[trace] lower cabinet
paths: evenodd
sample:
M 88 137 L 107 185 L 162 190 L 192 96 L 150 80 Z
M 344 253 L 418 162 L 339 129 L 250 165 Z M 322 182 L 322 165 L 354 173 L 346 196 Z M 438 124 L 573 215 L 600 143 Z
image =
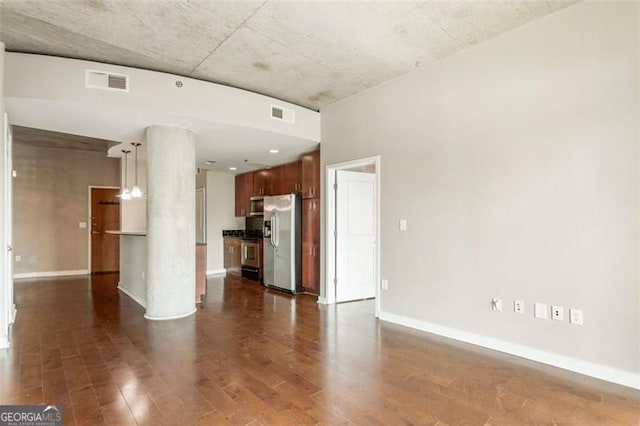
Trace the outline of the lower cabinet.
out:
M 319 269 L 320 249 L 319 245 L 320 241 L 319 229 L 320 215 L 320 201 L 317 197 L 312 199 L 303 199 L 302 204 L 302 284 L 307 292 L 319 295 Z
M 320 248 L 318 244 L 303 244 L 302 251 L 302 284 L 306 292 L 315 294 L 319 294 L 320 270 L 319 263 L 320 265 Z
M 228 274 L 240 276 L 241 274 L 241 238 L 233 238 L 225 237 L 224 240 L 224 267 L 227 273 Z

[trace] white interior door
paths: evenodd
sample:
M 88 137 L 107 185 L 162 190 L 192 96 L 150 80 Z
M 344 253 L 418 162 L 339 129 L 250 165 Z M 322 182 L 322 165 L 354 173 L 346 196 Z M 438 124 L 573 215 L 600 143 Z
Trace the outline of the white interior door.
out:
M 5 129 L 5 143 L 4 156 L 5 186 L 4 190 L 5 202 L 5 210 L 4 214 L 5 218 L 5 233 L 6 251 L 6 272 L 5 276 L 6 282 L 7 324 L 13 324 L 15 317 L 15 309 L 13 292 L 14 288 L 13 281 L 13 253 L 12 248 L 13 244 L 12 237 L 12 204 L 13 196 L 12 189 L 13 177 L 12 154 L 12 133 L 6 112 L 4 117 Z
M 336 301 L 341 302 L 375 297 L 376 221 L 376 174 L 337 170 L 336 176 Z

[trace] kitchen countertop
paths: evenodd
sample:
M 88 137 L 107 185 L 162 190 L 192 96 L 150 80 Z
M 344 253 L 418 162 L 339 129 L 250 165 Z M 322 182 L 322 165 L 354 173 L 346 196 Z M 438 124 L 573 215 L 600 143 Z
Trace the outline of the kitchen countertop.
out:
M 104 233 L 111 234 L 119 235 L 132 236 L 146 236 L 146 231 L 130 231 L 112 230 L 108 230 Z

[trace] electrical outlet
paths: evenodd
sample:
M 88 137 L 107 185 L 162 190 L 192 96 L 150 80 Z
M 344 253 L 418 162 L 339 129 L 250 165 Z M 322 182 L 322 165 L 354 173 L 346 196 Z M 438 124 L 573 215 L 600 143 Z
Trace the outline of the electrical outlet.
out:
M 523 301 L 519 300 L 514 300 L 514 311 L 515 313 L 524 314 L 525 309 L 525 305 Z
M 86 228 L 87 228 L 87 222 L 79 222 L 79 228 L 83 229 Z
M 21 257 L 20 255 L 16 255 L 15 258 L 15 262 L 21 262 Z
M 493 298 L 492 301 L 492 310 L 499 312 L 502 312 L 503 310 L 502 301 L 501 299 Z
M 382 279 L 381 284 L 382 290 L 388 290 L 388 280 L 386 279 Z
M 535 318 L 546 319 L 548 319 L 548 305 L 544 303 L 540 303 L 536 302 L 534 305 L 534 314 Z
M 405 219 L 400 219 L 399 224 L 399 229 L 402 231 L 406 231 L 407 229 L 407 220 Z
M 574 309 L 569 309 L 570 317 L 570 323 L 576 325 L 583 325 L 583 314 L 582 310 Z
M 563 308 L 564 307 L 556 306 L 552 305 L 551 311 L 552 315 L 552 319 L 561 321 L 564 319 Z

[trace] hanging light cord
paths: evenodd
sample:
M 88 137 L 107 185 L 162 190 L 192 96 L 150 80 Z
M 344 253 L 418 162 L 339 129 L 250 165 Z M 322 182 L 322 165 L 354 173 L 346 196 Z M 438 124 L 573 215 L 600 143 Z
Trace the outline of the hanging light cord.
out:
M 131 144 L 134 148 L 134 153 L 135 159 L 134 163 L 135 175 L 135 184 L 131 191 L 131 194 L 133 198 L 139 198 L 143 195 L 141 190 L 139 186 L 138 185 L 138 147 L 142 144 L 137 142 L 132 142 Z

